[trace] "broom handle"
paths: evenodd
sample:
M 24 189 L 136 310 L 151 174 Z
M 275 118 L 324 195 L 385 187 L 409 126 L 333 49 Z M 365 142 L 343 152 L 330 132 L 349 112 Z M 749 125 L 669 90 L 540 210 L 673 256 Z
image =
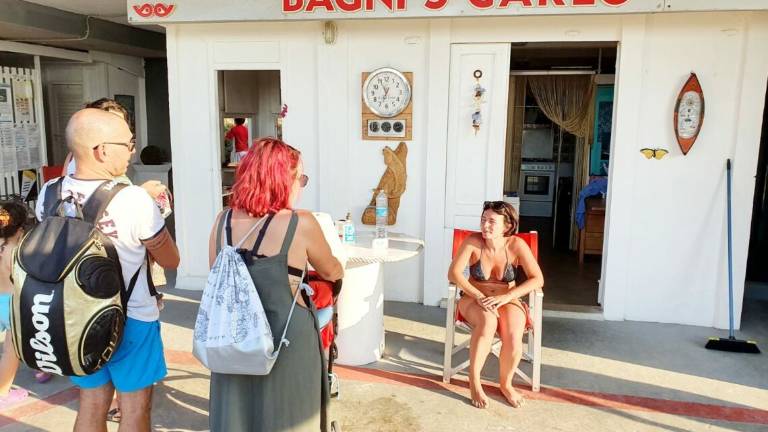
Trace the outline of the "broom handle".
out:
M 733 298 L 733 285 L 732 262 L 732 231 L 731 208 L 732 191 L 731 190 L 731 161 L 729 157 L 727 160 L 727 233 L 728 267 L 729 308 L 729 338 L 734 339 Z

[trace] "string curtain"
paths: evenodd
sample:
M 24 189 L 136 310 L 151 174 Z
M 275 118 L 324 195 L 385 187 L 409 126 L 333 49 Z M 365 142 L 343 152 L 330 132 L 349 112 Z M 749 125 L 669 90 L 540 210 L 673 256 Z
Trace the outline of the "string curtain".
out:
M 540 108 L 550 120 L 566 131 L 576 136 L 576 141 L 574 171 L 574 188 L 573 193 L 576 198 L 589 180 L 589 165 L 590 149 L 594 124 L 594 109 L 596 86 L 593 75 L 537 75 L 527 77 L 528 85 L 531 92 Z M 570 248 L 575 250 L 578 237 L 578 230 L 575 224 L 575 207 L 571 211 L 571 225 Z

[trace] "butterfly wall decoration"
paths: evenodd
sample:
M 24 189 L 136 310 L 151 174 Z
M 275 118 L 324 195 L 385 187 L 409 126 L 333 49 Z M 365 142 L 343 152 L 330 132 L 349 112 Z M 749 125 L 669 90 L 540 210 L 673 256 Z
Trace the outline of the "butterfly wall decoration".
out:
M 639 151 L 648 159 L 654 158 L 660 160 L 670 152 L 666 149 L 658 148 L 654 149 L 648 148 L 644 148 Z

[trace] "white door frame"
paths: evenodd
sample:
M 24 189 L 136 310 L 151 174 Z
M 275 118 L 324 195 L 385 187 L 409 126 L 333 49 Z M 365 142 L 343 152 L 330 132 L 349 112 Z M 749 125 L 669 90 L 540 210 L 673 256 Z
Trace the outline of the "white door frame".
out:
M 431 108 L 428 123 L 431 131 L 427 152 L 427 159 L 431 165 L 427 170 L 427 202 L 425 214 L 425 239 L 426 243 L 424 265 L 424 305 L 438 305 L 445 298 L 447 291 L 445 277 L 450 260 L 452 241 L 452 235 L 447 228 L 443 226 L 448 214 L 447 153 L 449 138 L 447 131 L 449 122 L 450 98 L 450 81 L 449 76 L 438 77 L 433 73 L 430 80 L 429 103 Z M 473 45 L 469 43 L 450 43 L 450 24 L 437 22 L 431 25 L 431 42 L 429 64 L 429 70 L 451 70 L 451 47 L 455 45 Z M 599 303 L 605 308 L 604 300 L 611 207 L 610 191 L 612 182 L 615 178 L 613 162 L 608 172 L 609 192 L 607 199 L 601 272 L 598 291 Z M 620 95 L 620 72 L 622 61 L 622 43 L 616 40 L 617 54 L 614 91 L 614 102 L 610 148 L 612 155 L 616 155 L 616 141 Z M 637 60 L 637 56 L 630 56 L 629 61 Z M 623 306 L 618 309 L 623 317 Z M 501 42 L 510 44 L 515 41 L 511 41 Z

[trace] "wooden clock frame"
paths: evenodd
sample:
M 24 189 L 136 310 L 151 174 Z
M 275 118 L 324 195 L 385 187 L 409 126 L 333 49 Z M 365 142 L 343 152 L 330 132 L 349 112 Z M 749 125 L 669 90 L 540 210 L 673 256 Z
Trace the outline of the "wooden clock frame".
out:
M 372 112 L 365 103 L 364 90 L 361 90 L 361 127 L 363 140 L 382 141 L 412 141 L 413 113 L 413 72 L 401 72 L 408 81 L 411 88 L 411 98 L 405 109 L 399 114 L 393 117 L 381 117 Z M 405 121 L 405 137 L 396 137 L 370 136 L 368 129 L 368 120 L 377 120 L 392 121 L 401 120 Z M 362 89 L 364 84 L 371 72 L 362 72 L 360 88 Z

